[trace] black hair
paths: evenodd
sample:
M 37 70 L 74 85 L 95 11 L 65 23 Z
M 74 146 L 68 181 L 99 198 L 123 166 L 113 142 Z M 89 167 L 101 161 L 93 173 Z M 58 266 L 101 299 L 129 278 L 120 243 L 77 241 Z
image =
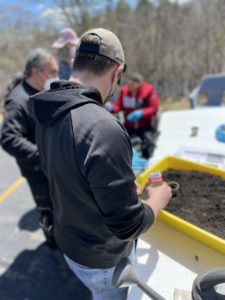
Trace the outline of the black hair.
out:
M 91 74 L 92 75 L 100 76 L 102 75 L 111 69 L 118 64 L 112 60 L 102 55 L 95 53 L 91 53 L 87 51 L 81 51 L 77 50 L 73 66 L 74 71 L 86 71 L 86 72 Z M 96 35 L 92 35 L 91 34 L 84 36 L 81 40 L 81 44 L 96 45 L 96 46 L 100 45 L 100 38 Z

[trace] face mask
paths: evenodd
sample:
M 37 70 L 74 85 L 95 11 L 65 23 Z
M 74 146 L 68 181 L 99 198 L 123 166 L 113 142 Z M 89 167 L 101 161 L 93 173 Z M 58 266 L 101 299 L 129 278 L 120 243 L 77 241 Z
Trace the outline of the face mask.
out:
M 114 94 L 115 90 L 115 88 L 113 88 L 113 84 L 112 83 L 109 95 L 107 96 L 104 102 L 106 103 L 106 102 L 110 100 L 110 98 L 112 98 Z
M 52 82 L 57 81 L 60 79 L 57 77 L 53 77 L 55 78 L 51 78 L 46 80 L 44 85 L 44 89 L 45 91 L 50 90 L 50 86 Z
M 113 97 L 116 89 L 116 85 L 113 86 L 113 83 L 111 83 L 111 87 L 109 95 L 106 97 L 105 102 L 109 101 L 111 97 L 112 98 Z M 117 85 L 121 77 L 121 75 L 120 73 L 117 83 Z

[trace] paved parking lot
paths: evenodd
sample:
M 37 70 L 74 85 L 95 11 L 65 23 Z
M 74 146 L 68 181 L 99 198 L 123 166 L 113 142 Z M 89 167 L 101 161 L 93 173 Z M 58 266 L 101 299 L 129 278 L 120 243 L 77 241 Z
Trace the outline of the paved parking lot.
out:
M 78 299 L 87 300 L 91 299 L 88 291 L 79 280 L 75 278 L 65 264 L 58 250 L 52 251 L 44 244 L 44 237 L 38 223 L 38 217 L 28 185 L 25 181 L 21 181 L 20 174 L 14 159 L 0 149 L 0 229 L 0 300 L 71 300 Z

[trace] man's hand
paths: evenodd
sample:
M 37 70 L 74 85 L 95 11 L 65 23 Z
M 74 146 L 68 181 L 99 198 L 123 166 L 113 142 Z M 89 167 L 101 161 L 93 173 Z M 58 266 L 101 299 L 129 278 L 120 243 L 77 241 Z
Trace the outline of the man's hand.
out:
M 170 187 L 169 186 L 166 182 L 163 182 L 160 186 L 156 187 L 148 187 L 146 188 L 149 196 L 146 200 L 145 203 L 151 207 L 154 212 L 154 213 L 156 217 L 160 210 L 166 207 L 172 196 L 172 192 Z
M 142 110 L 135 110 L 127 115 L 127 120 L 133 122 L 140 120 L 143 116 L 144 114 Z
M 135 182 L 137 194 L 140 196 L 141 194 L 141 185 L 136 182 Z

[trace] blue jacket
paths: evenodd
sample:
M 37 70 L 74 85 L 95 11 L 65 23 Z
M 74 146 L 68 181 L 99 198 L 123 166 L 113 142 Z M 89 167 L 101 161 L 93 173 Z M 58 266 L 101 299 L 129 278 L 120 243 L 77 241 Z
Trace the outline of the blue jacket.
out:
M 63 60 L 62 59 L 59 63 L 59 79 L 67 80 L 69 79 L 72 72 L 72 70 L 69 64 L 67 64 L 69 63 Z

